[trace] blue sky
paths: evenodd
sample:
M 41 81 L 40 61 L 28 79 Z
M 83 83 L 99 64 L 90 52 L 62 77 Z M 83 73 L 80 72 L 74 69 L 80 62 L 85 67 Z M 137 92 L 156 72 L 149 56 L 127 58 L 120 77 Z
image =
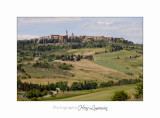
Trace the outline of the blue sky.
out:
M 68 31 L 69 36 L 73 32 L 75 36 L 76 35 L 90 35 L 99 36 L 118 37 L 122 37 L 126 39 L 127 40 L 132 41 L 135 43 L 143 43 L 143 18 L 141 17 L 92 17 L 41 17 L 43 18 L 35 17 L 19 17 L 17 18 L 18 26 L 18 40 L 28 39 L 33 38 L 37 38 L 41 36 L 47 36 L 53 34 L 65 34 L 66 28 Z

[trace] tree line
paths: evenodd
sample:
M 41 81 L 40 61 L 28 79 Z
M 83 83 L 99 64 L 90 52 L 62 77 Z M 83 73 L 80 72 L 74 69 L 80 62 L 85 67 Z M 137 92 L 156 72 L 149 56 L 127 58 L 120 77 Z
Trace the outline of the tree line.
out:
M 80 61 L 82 59 L 94 60 L 94 57 L 91 55 L 84 56 L 82 55 L 75 55 L 71 54 L 73 55 L 56 55 L 56 60 L 69 61 Z
M 100 83 L 99 87 L 98 84 L 96 81 L 91 81 L 77 82 L 73 82 L 71 86 L 69 88 L 68 83 L 67 81 L 62 81 L 54 83 L 56 84 L 52 83 L 49 83 L 46 85 L 27 83 L 26 82 L 22 83 L 18 78 L 17 85 L 17 90 L 20 91 L 26 91 L 26 97 L 30 98 L 37 97 L 41 97 L 45 95 L 51 91 L 51 92 L 56 90 L 56 88 L 60 88 L 60 91 L 61 89 L 64 93 L 64 91 L 77 90 L 90 90 L 100 88 L 114 86 L 118 86 L 122 85 L 133 84 L 138 83 L 142 81 L 141 79 L 131 79 L 127 80 L 127 79 L 118 80 L 118 82 L 111 81 L 105 82 Z M 139 88 L 141 87 L 137 88 L 137 90 L 142 88 Z M 137 97 L 139 95 L 138 93 Z
M 27 83 L 26 82 L 22 83 L 18 78 L 17 83 L 17 90 L 20 91 L 26 91 L 26 97 L 30 98 L 37 97 L 41 97 L 45 95 L 51 91 L 55 91 L 57 89 L 55 88 L 60 88 L 64 93 L 65 89 L 66 91 L 69 90 L 68 83 L 67 81 L 62 81 L 54 83 L 56 84 L 52 83 L 49 83 L 46 85 Z
M 46 62 L 44 60 L 44 64 L 43 62 L 38 62 L 38 60 L 35 64 L 34 62 L 32 66 L 36 68 L 50 68 L 50 65 Z
M 121 80 L 116 81 L 118 82 L 110 81 L 106 82 L 102 82 L 99 87 L 103 87 L 102 88 L 104 87 L 117 86 L 130 84 L 134 84 L 142 81 L 141 79 L 123 79 Z
M 51 39 L 43 38 L 45 39 L 40 39 L 38 43 L 38 39 L 36 40 L 19 40 L 18 39 L 19 43 L 26 44 L 35 44 L 39 43 L 39 44 L 54 43 L 60 43 L 58 39 Z M 126 40 L 121 41 L 120 38 L 112 38 L 110 41 L 106 40 L 95 40 L 92 38 L 90 38 L 90 42 L 104 41 L 109 42 L 120 43 L 129 44 L 133 44 L 133 42 Z M 82 43 L 82 42 L 85 37 L 81 38 L 77 37 L 72 39 L 71 38 L 65 39 L 65 42 L 78 43 Z
M 17 82 L 17 89 L 21 91 L 25 91 L 34 90 L 38 89 L 39 90 L 42 92 L 44 90 L 48 90 L 46 91 L 52 90 L 56 90 L 56 87 L 60 88 L 62 90 L 82 90 L 86 89 L 87 90 L 91 89 L 95 89 L 99 87 L 101 88 L 102 87 L 118 86 L 122 85 L 133 84 L 143 81 L 140 79 L 121 79 L 123 80 L 118 80 L 118 82 L 111 81 L 99 83 L 101 84 L 98 87 L 98 83 L 94 81 L 90 81 L 78 82 L 73 82 L 71 86 L 72 87 L 69 87 L 67 81 L 64 81 L 56 82 L 56 84 L 52 83 L 45 85 L 28 83 L 22 83 L 19 79 Z
M 84 81 L 84 83 L 82 82 L 73 82 L 70 89 L 73 90 L 85 90 L 96 89 L 98 86 L 97 82 L 91 81 Z
M 35 50 L 40 51 L 47 51 L 61 49 L 73 49 L 88 48 L 92 48 L 96 47 L 94 48 L 100 47 L 98 48 L 106 47 L 110 45 L 111 45 L 112 48 L 114 48 L 114 50 L 120 50 L 124 47 L 120 46 L 123 44 L 126 45 L 133 45 L 133 43 L 128 43 L 128 41 L 124 41 L 126 42 L 124 44 L 123 41 L 120 43 L 112 42 L 112 43 L 109 42 L 105 40 L 95 41 L 87 42 L 83 42 L 76 40 L 77 41 L 71 40 L 75 42 L 71 42 L 66 44 L 58 44 L 58 45 L 55 43 L 54 43 L 51 45 L 48 44 L 42 45 L 44 43 L 40 43 L 41 45 L 36 44 L 38 43 L 33 43 L 32 41 L 26 40 L 18 40 L 17 43 L 18 51 L 17 49 L 18 53 L 20 48 L 22 50 L 37 51 Z M 118 44 L 122 44 L 120 45 Z

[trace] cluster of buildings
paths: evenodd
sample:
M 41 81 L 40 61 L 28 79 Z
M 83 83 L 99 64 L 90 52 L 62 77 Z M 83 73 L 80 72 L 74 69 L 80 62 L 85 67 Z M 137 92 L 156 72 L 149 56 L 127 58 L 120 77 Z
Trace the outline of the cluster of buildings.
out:
M 58 40 L 56 41 L 60 43 L 67 42 L 68 39 L 73 40 L 78 39 L 82 39 L 82 42 L 89 42 L 93 39 L 94 40 L 104 40 L 113 41 L 114 38 L 112 37 L 96 36 L 85 36 L 87 35 L 74 36 L 74 34 L 73 32 L 71 36 L 68 36 L 68 32 L 66 29 L 66 34 L 64 35 L 59 34 L 47 36 L 42 36 L 44 37 L 29 39 L 34 42 L 35 42 L 35 41 L 39 43 L 39 41 L 43 40 L 47 40 L 45 39 L 50 40 Z M 126 39 L 123 38 L 118 38 L 122 41 Z
M 43 36 L 44 37 L 29 39 L 34 42 L 37 41 L 38 43 L 42 40 L 47 40 L 45 39 L 49 40 L 53 40 L 52 39 L 57 40 L 57 42 L 62 42 L 60 43 L 65 42 L 66 42 L 68 38 L 68 32 L 66 29 L 66 34 L 65 35 L 55 34 L 57 35 Z

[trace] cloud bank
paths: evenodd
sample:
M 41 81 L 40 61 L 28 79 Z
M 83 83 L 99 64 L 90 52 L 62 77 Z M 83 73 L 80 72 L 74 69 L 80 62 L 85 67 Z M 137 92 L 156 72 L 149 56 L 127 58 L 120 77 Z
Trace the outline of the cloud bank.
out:
M 17 38 L 19 39 L 17 40 L 23 40 L 27 39 L 38 38 L 40 36 L 36 35 L 24 34 L 18 34 Z
M 89 30 L 93 32 L 100 32 L 99 34 L 107 36 L 110 35 L 108 36 L 119 37 L 123 37 L 128 40 L 132 41 L 136 43 L 142 43 L 143 33 L 142 25 L 142 21 L 140 20 L 141 21 L 127 20 L 128 21 L 124 20 L 119 20 L 118 22 L 116 18 L 108 20 L 105 21 L 99 20 L 95 22 L 88 22 L 81 27 L 85 30 Z
M 46 18 L 40 17 L 42 18 L 37 17 L 36 19 L 36 17 L 32 18 L 31 16 L 31 18 L 27 18 L 19 17 L 18 19 L 18 23 L 21 24 L 49 24 L 62 23 L 75 22 L 80 21 L 83 19 L 81 18 L 76 17 L 78 18 L 70 18 L 72 17 L 68 18 L 66 17 L 64 18 L 65 17 L 61 17 L 55 18 L 57 17 L 51 18 Z

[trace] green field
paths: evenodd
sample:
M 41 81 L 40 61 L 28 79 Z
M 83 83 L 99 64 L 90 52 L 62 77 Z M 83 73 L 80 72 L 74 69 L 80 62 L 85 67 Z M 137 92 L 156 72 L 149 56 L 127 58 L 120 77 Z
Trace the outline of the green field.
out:
M 133 73 L 134 75 L 138 75 L 139 72 L 140 74 L 142 69 L 138 69 L 138 67 L 143 67 L 143 58 L 141 57 L 136 58 L 132 59 L 128 58 L 131 56 L 140 56 L 141 54 L 134 52 L 122 50 L 122 51 L 115 52 L 111 53 L 107 53 L 94 55 L 95 60 L 93 62 L 102 66 L 117 70 L 124 73 Z M 116 58 L 119 57 L 119 59 Z
M 51 98 L 41 98 L 38 100 L 51 101 L 55 101 L 53 100 L 60 101 L 111 101 L 111 97 L 113 96 L 114 92 L 121 90 L 125 90 L 130 96 L 131 98 L 128 100 L 135 100 L 133 96 L 133 94 L 135 91 L 134 87 L 137 85 L 133 84 L 131 85 L 116 86 L 110 87 L 95 89 L 93 89 L 91 94 L 91 90 L 74 91 L 64 92 L 66 93 L 59 93 L 55 98 L 49 97 Z

